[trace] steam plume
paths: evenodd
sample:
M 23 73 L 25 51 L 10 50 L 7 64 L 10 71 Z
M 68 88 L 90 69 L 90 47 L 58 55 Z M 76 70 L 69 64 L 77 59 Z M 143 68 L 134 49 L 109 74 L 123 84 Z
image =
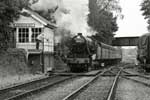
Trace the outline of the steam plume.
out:
M 88 31 L 86 30 L 89 30 L 89 27 L 87 23 L 87 16 L 89 12 L 88 5 L 88 0 L 64 0 L 64 6 L 71 11 L 69 12 L 71 13 L 62 16 L 62 20 L 59 23 L 59 25 L 64 25 L 65 22 L 67 24 L 65 24 L 66 26 L 65 27 L 69 28 L 71 31 L 72 32 L 75 34 L 79 32 L 82 32 L 84 36 L 85 35 L 89 35 Z
M 84 36 L 91 35 L 93 33 L 94 33 L 88 25 L 87 22 L 87 16 L 89 12 L 88 3 L 89 3 L 88 0 L 39 0 L 38 2 L 32 5 L 32 9 L 41 11 L 48 12 L 48 10 L 56 10 L 53 14 L 53 15 L 55 18 L 57 23 L 56 23 L 59 28 L 58 29 L 56 32 L 56 39 L 62 40 L 60 39 L 63 38 L 63 35 L 71 35 L 67 33 L 69 32 L 75 35 L 80 32 L 82 32 Z

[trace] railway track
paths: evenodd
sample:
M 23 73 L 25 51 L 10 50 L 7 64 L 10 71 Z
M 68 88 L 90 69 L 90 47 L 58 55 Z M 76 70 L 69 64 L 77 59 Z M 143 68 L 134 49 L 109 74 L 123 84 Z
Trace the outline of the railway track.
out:
M 150 83 L 149 85 L 150 81 L 150 77 L 143 75 L 135 73 L 129 72 L 123 69 L 121 73 L 121 77 L 135 82 L 138 83 L 145 85 L 145 86 L 150 87 Z M 111 73 L 115 75 L 115 73 L 111 72 Z
M 72 99 L 77 100 L 83 100 L 81 99 L 85 100 L 84 99 L 87 100 L 84 98 L 85 99 L 82 98 L 80 98 L 82 99 L 78 98 L 79 93 L 80 94 L 82 95 L 82 92 L 84 92 L 86 88 L 87 90 L 89 86 L 90 87 L 91 84 L 94 84 L 99 77 L 102 77 L 103 74 L 106 74 L 104 73 L 110 70 L 105 70 L 107 71 L 104 71 L 98 75 L 94 77 L 90 80 L 74 91 L 65 97 L 63 97 L 65 98 L 61 100 L 74 100 Z M 116 76 L 115 77 L 113 81 L 112 85 L 110 85 L 111 87 L 109 91 L 108 90 L 108 95 L 106 96 L 107 98 L 107 100 L 113 100 L 115 93 L 116 88 L 120 74 L 122 69 L 119 69 Z M 82 97 L 84 96 L 79 96 Z
M 117 99 L 116 94 L 117 96 L 119 95 L 117 90 L 118 88 L 118 84 L 120 84 L 120 79 L 124 79 L 128 84 L 128 80 L 129 81 L 131 80 L 126 78 L 131 78 L 131 79 L 135 77 L 139 77 L 144 79 L 148 79 L 149 78 L 141 75 L 130 73 L 126 71 L 122 68 L 118 68 L 110 69 L 112 68 L 104 70 L 102 73 L 101 73 L 95 76 L 87 77 L 90 78 L 86 81 L 82 82 L 82 84 L 78 84 L 74 89 L 72 88 L 71 87 L 79 82 L 79 79 L 78 82 L 74 79 L 71 82 L 72 85 L 66 85 L 71 83 L 68 81 L 62 84 L 61 82 L 60 85 L 56 85 L 56 86 L 51 88 L 47 91 L 48 93 L 45 92 L 39 95 L 43 95 L 38 97 L 35 93 L 35 95 L 30 97 L 27 99 L 22 99 L 25 100 L 37 100 L 37 99 L 41 100 L 45 100 L 45 99 L 45 94 L 49 95 L 50 93 L 51 95 L 46 97 L 49 99 L 46 99 L 47 100 L 83 100 L 92 100 L 93 97 L 93 100 L 115 100 L 116 97 Z M 137 84 L 136 80 L 135 82 L 134 80 L 134 84 Z M 62 89 L 64 88 L 70 88 L 72 89 Z M 83 78 L 86 76 L 82 76 Z M 58 92 L 53 92 L 56 91 Z M 142 80 L 141 82 L 143 82 Z
M 142 75 L 139 73 L 128 71 L 130 72 L 126 71 L 123 70 L 122 73 L 125 73 L 129 75 L 127 77 L 127 75 L 122 74 L 120 77 L 119 83 L 116 91 L 115 100 L 149 100 L 150 98 L 149 94 L 150 92 L 150 77 L 143 75 Z M 131 77 L 128 77 L 130 76 L 131 74 Z M 136 76 L 133 76 L 134 75 Z
M 0 100 L 35 100 L 39 98 L 42 99 L 40 100 L 45 100 L 45 98 L 43 99 L 43 97 L 37 97 L 37 94 L 41 92 L 41 90 L 47 90 L 50 92 L 46 95 L 52 94 L 47 98 L 52 98 L 50 99 L 46 99 L 47 100 L 87 100 L 85 99 L 92 98 L 93 95 L 93 97 L 94 99 L 95 100 L 115 100 L 116 95 L 116 91 L 118 87 L 117 85 L 120 84 L 120 79 L 132 80 L 135 84 L 139 83 L 144 85 L 145 86 L 150 87 L 150 83 L 149 85 L 148 82 L 145 81 L 145 82 L 142 80 L 146 80 L 150 79 L 150 77 L 145 76 L 128 72 L 123 69 L 125 68 L 117 68 L 111 67 L 113 68 L 106 69 L 98 75 L 89 77 L 83 76 L 56 76 L 50 77 L 41 83 L 40 84 L 40 79 L 37 83 L 35 82 L 27 84 L 29 85 L 24 85 L 12 88 L 13 89 L 8 89 L 1 91 L 0 92 Z M 72 86 L 78 83 L 78 82 L 82 82 L 79 84 L 73 89 L 74 88 L 71 89 Z M 62 88 L 67 88 L 65 87 L 70 88 L 70 90 L 66 89 L 63 90 Z M 71 83 L 73 85 L 64 86 Z M 45 91 L 44 94 L 40 94 L 45 96 L 46 92 Z M 58 90 L 55 93 L 54 91 Z M 58 96 L 60 95 L 60 97 L 58 97 L 55 96 Z M 49 90 L 46 88 L 50 88 Z M 137 79 L 134 78 L 137 77 Z M 52 97 L 55 97 L 55 99 Z M 98 98 L 94 98 L 95 97 L 97 97 Z M 82 78 L 84 79 L 79 79 Z M 83 82 L 80 81 L 82 80 Z M 59 84 L 61 85 L 56 85 Z
M 71 93 L 64 98 L 63 100 L 90 100 L 94 99 L 92 100 L 115 100 L 116 96 L 117 85 L 119 82 L 120 78 L 124 78 L 128 80 L 131 80 L 135 82 L 135 84 L 139 83 L 144 85 L 145 86 L 150 87 L 150 84 L 148 84 L 145 82 L 139 80 L 134 79 L 135 77 L 139 77 L 143 79 L 150 79 L 150 77 L 145 76 L 137 74 L 131 73 L 128 72 L 123 69 L 125 68 L 117 68 L 119 69 L 107 70 L 107 71 L 102 73 L 89 81 L 76 90 Z M 90 87 L 91 83 L 92 85 L 95 84 L 97 78 L 105 76 L 106 77 L 107 77 L 114 76 L 116 77 L 113 77 L 113 82 L 111 82 L 111 85 L 109 85 L 105 86 L 103 85 L 105 84 L 100 85 L 102 86 L 99 85 L 96 87 L 96 85 L 92 87 L 92 88 L 94 87 L 95 89 L 91 89 L 91 85 Z M 105 87 L 100 89 L 104 91 L 99 92 L 100 90 L 97 91 L 96 89 L 100 87 L 103 86 Z M 110 72 L 108 76 L 106 75 L 108 74 L 104 75 L 106 72 Z M 97 82 L 99 82 L 98 84 L 101 84 L 100 81 Z M 106 89 L 107 91 L 107 92 L 104 90 L 102 89 Z M 110 87 L 109 89 L 107 88 Z M 110 82 L 109 80 L 108 82 Z M 97 98 L 96 96 L 97 94 Z M 95 94 L 92 94 L 93 93 Z
M 125 73 L 128 75 L 134 75 L 142 78 L 149 79 L 150 79 L 150 77 L 148 76 L 135 73 L 129 72 L 125 70 L 121 71 Z
M 124 79 L 124 81 L 128 83 L 128 85 L 126 85 L 128 87 L 130 80 L 134 83 L 133 87 L 132 88 L 134 92 L 133 92 L 134 94 L 137 90 L 141 96 L 141 92 L 143 93 L 145 90 L 145 88 L 147 92 L 150 87 L 150 84 L 147 83 L 150 83 L 150 77 L 147 77 L 147 76 L 135 73 L 131 73 L 124 70 L 124 69 L 133 68 L 131 67 L 126 67 L 124 68 L 116 68 L 109 70 L 105 71 L 107 72 L 102 73 L 89 81 L 65 97 L 63 100 L 118 100 L 120 99 L 116 99 L 119 94 L 118 89 L 118 84 L 120 84 L 120 80 Z M 130 94 L 129 93 L 129 98 L 131 99 L 136 98 L 135 100 L 140 100 L 142 99 L 137 99 L 138 98 L 136 97 L 141 98 L 140 96 L 134 96 L 130 98 Z M 101 80 L 97 82 L 97 79 L 100 77 L 105 78 L 107 79 Z M 105 80 L 112 80 L 113 78 L 113 81 L 108 81 Z M 145 97 L 146 99 L 144 100 L 149 100 L 149 99 Z M 93 86 L 96 82 L 97 84 L 94 86 Z M 136 89 L 134 89 L 134 85 L 135 85 Z M 143 94 L 148 94 L 149 92 L 145 93 Z M 141 90 L 137 88 L 140 87 L 141 89 Z M 105 81 L 107 82 L 103 82 L 102 82 L 103 81 Z M 144 88 L 142 87 L 147 86 Z M 101 82 L 103 83 L 101 85 Z M 105 83 L 106 85 L 106 86 L 104 85 Z M 129 91 L 131 92 L 130 89 Z M 124 85 L 125 87 L 125 83 Z M 116 93 L 117 91 L 117 95 Z M 126 97 L 125 95 L 124 97 Z M 125 98 L 124 100 L 126 100 Z M 104 76 L 106 77 L 103 77 Z M 99 88 L 101 89 L 98 89 Z
M 51 87 L 56 84 L 60 83 L 73 78 L 77 76 L 68 76 L 70 77 L 62 76 L 54 75 L 54 76 L 42 78 L 42 79 L 37 80 L 22 84 L 13 86 L 8 88 L 2 89 L 0 91 L 0 100 L 20 100 L 20 98 L 24 98 L 24 97 L 29 95 L 40 91 L 45 89 L 49 87 Z
M 19 100 L 26 97 L 32 95 L 30 94 L 35 94 L 41 91 L 42 90 L 46 90 L 48 88 L 55 86 L 55 85 L 68 80 L 78 77 L 82 77 L 80 76 L 73 75 L 71 76 L 66 76 L 54 75 L 50 77 L 47 77 L 36 80 L 29 82 L 24 83 L 22 84 L 16 85 L 2 89 L 0 91 L 0 100 Z
M 115 78 L 112 85 L 107 98 L 106 100 L 114 100 L 116 91 L 116 89 L 118 81 L 120 75 L 122 70 L 120 70 L 115 77 Z

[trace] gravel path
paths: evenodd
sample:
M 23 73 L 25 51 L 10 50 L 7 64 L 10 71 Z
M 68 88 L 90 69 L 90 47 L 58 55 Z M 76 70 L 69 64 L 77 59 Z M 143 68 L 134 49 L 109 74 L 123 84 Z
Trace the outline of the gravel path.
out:
M 53 87 L 54 88 L 51 88 L 45 91 L 43 91 L 35 95 L 33 95 L 29 97 L 22 99 L 25 100 L 61 100 L 70 93 L 78 88 L 90 79 L 92 78 L 88 77 L 82 77 L 80 78 L 74 79 L 67 81 L 62 84 L 62 83 Z
M 80 94 L 79 95 L 78 97 L 73 100 L 105 100 L 107 96 L 113 82 L 114 78 L 112 77 L 103 77 L 99 78 L 99 79 L 94 82 L 96 83 L 94 83 Z
M 132 81 L 124 79 L 121 78 L 119 81 L 116 93 L 116 97 L 115 100 L 150 100 L 150 94 L 149 96 L 150 92 L 150 88 L 148 88 L 142 85 Z

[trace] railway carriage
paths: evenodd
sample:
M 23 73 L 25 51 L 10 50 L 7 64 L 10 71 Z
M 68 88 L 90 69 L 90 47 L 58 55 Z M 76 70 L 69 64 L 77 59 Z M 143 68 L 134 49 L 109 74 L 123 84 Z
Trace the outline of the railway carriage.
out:
M 99 63 L 99 65 L 103 66 L 113 64 L 118 62 L 121 61 L 122 55 L 122 53 L 121 48 L 111 46 L 103 43 L 99 43 L 97 50 L 97 55 L 96 53 L 97 56 L 96 61 L 100 62 Z
M 138 44 L 137 48 L 138 47 L 137 55 L 137 59 L 139 62 L 140 66 L 146 70 L 148 72 L 150 72 L 150 33 L 149 33 L 142 35 L 139 39 Z
M 86 39 L 80 32 L 79 34 L 72 38 L 71 44 L 72 44 L 69 49 L 70 49 L 70 52 L 68 56 L 67 57 L 67 63 L 70 68 L 71 71 L 89 71 L 90 69 L 101 68 L 99 67 L 103 66 L 116 63 L 120 61 L 121 61 L 122 55 L 122 53 L 121 48 L 114 47 L 100 42 L 95 41 L 88 37 Z

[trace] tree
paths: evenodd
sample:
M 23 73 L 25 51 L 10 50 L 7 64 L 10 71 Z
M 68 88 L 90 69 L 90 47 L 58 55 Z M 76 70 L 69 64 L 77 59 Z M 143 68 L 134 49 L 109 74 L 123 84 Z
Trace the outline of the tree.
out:
M 13 24 L 14 20 L 17 20 L 18 19 L 22 9 L 23 8 L 29 7 L 30 5 L 29 1 L 31 0 L 0 0 L 0 48 L 4 48 L 5 46 L 7 49 L 7 43 L 9 40 L 10 34 L 12 30 L 11 25 L 12 22 Z
M 90 13 L 88 15 L 88 24 L 93 30 L 97 31 L 97 34 L 92 37 L 99 37 L 99 40 L 108 44 L 112 44 L 111 43 L 113 36 L 113 32 L 116 32 L 118 29 L 117 23 L 116 22 L 117 18 L 120 13 L 116 14 L 118 15 L 116 16 L 115 17 L 112 11 L 121 12 L 121 9 L 119 5 L 118 6 L 118 1 L 114 0 L 89 0 L 89 7 Z
M 148 27 L 149 32 L 150 30 L 150 0 L 143 0 L 143 2 L 141 4 L 141 11 L 143 11 L 143 16 L 145 16 L 145 19 L 148 19 L 147 23 L 149 24 Z

